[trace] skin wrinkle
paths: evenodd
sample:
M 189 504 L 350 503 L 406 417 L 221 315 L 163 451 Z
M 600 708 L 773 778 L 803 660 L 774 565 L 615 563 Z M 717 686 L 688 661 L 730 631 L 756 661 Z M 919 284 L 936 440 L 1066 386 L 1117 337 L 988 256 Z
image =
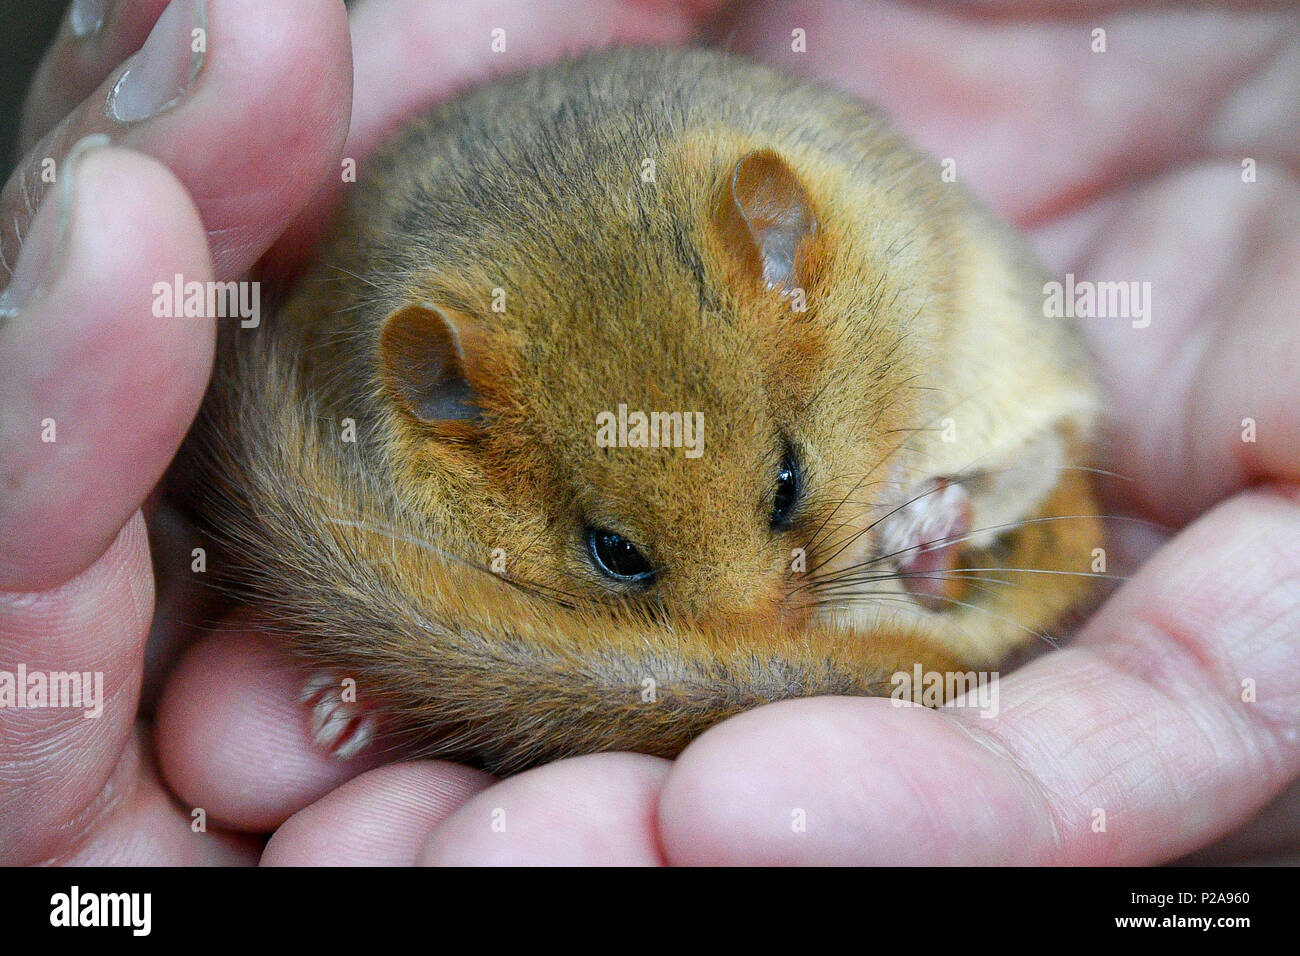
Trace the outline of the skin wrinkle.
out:
M 334 864 L 342 862 L 414 864 L 417 852 L 425 834 L 460 805 L 492 782 L 486 775 L 451 764 L 403 762 L 384 765 L 361 775 L 290 818 L 273 836 L 261 865 Z M 380 792 L 387 798 L 381 801 L 375 798 Z M 381 781 L 388 786 L 382 789 L 377 786 Z
M 41 865 L 146 865 L 159 863 L 161 846 L 182 841 L 186 851 L 169 862 L 184 864 L 203 863 L 221 865 L 255 863 L 255 839 L 220 829 L 209 820 L 207 839 L 196 843 L 190 829 L 192 807 L 186 806 L 163 784 L 148 746 L 149 728 L 138 722 L 125 750 L 123 764 L 105 790 L 115 794 L 111 806 L 105 806 L 96 826 L 87 827 L 84 836 L 73 845 L 44 861 Z M 150 819 L 148 826 L 130 827 L 135 817 L 147 817 L 149 809 L 167 815 L 161 827 L 156 817 Z
M 975 732 L 973 727 L 966 719 L 956 718 L 948 721 L 980 744 L 982 748 L 998 757 L 1002 771 L 1009 771 L 1023 797 L 1029 798 L 1035 811 L 1030 817 L 1039 825 L 1032 829 L 1041 831 L 1044 827 L 1049 831 L 1051 844 L 1059 846 L 1061 829 L 1054 805 L 1041 782 L 1033 779 L 1027 772 L 1023 764 L 1009 748 L 1001 747 L 1000 742 Z M 927 808 L 929 818 L 924 825 L 912 828 L 917 832 L 938 834 L 941 840 L 951 828 L 952 817 L 945 818 L 941 805 L 948 798 L 944 792 L 938 792 L 928 799 L 923 790 L 918 789 L 910 774 L 904 773 L 902 778 L 909 783 L 910 793 Z M 943 857 L 934 862 L 959 865 L 968 861 L 969 841 L 959 838 L 962 853 L 954 859 L 946 846 L 941 849 Z M 1005 831 L 1007 822 L 1021 823 L 1023 818 L 1019 817 L 1014 821 L 991 818 L 988 822 L 994 832 Z M 1009 864 L 1019 861 L 1014 855 L 997 861 Z
M 1209 750 L 1222 749 L 1216 746 L 1221 736 L 1214 731 L 1222 728 L 1215 724 L 1215 729 L 1206 729 L 1204 720 L 1198 720 L 1196 716 L 1198 710 L 1209 700 L 1216 701 L 1215 711 L 1221 719 L 1225 714 L 1228 719 L 1219 721 L 1222 726 L 1231 728 L 1239 740 L 1244 744 L 1243 753 L 1252 750 L 1249 735 L 1239 733 L 1242 723 L 1235 708 L 1222 708 L 1216 687 L 1208 699 L 1199 695 L 1181 694 L 1172 687 L 1153 682 L 1144 675 L 1137 675 L 1109 658 L 1099 657 L 1104 664 L 1159 694 L 1169 705 L 1171 711 L 1182 716 L 1186 716 L 1202 735 Z M 1152 630 L 1151 636 L 1168 641 L 1174 640 L 1154 625 L 1147 624 Z M 1151 752 L 1164 753 L 1159 739 L 1152 737 Z M 1195 670 L 1202 671 L 1203 667 L 1198 661 Z M 1165 660 L 1162 656 L 1155 654 L 1151 658 Z
M 1264 623 L 1256 623 L 1252 629 L 1257 632 L 1265 632 L 1273 629 L 1272 625 L 1290 618 L 1300 621 L 1300 563 L 1291 563 L 1292 570 L 1284 577 L 1269 588 L 1269 593 L 1290 589 L 1296 596 L 1292 602 L 1281 608 Z M 1293 715 L 1289 725 L 1280 718 L 1275 721 L 1267 716 L 1267 708 L 1250 707 L 1245 711 L 1261 721 L 1281 748 L 1293 742 L 1298 722 Z M 1225 662 L 1233 672 L 1234 687 L 1240 689 L 1243 674 L 1241 668 L 1230 660 Z M 1276 543 L 1262 536 L 1257 543 L 1262 547 L 1280 551 Z M 1285 561 L 1286 553 L 1279 553 L 1278 558 Z M 1277 566 L 1267 562 L 1262 562 L 1269 566 Z M 1235 706 L 1231 712 L 1237 713 Z
M 1178 697 L 1170 688 L 1165 688 L 1142 679 L 1128 671 L 1117 666 L 1113 660 L 1108 657 L 1100 656 L 1091 648 L 1076 645 L 1069 653 L 1086 653 L 1107 669 L 1117 670 L 1117 675 L 1123 675 L 1126 679 L 1137 680 L 1162 695 L 1169 704 L 1171 711 L 1176 714 L 1189 715 L 1204 733 L 1211 746 L 1210 749 L 1217 749 L 1214 745 L 1219 738 L 1210 731 L 1205 731 L 1204 722 L 1195 720 L 1195 707 L 1188 709 L 1188 701 Z M 1139 760 L 1143 754 L 1153 752 L 1160 753 L 1164 752 L 1164 748 L 1160 747 L 1161 740 L 1152 739 L 1152 747 L 1138 749 L 1134 760 Z M 1180 775 L 1171 774 L 1165 790 L 1176 792 L 1183 789 L 1178 786 Z M 1103 783 L 1108 782 L 1118 767 L 1108 767 L 1096 782 Z M 1096 679 L 1096 683 L 1107 685 L 1114 683 L 1111 679 Z M 1230 719 L 1229 726 L 1240 726 L 1240 719 Z M 996 729 L 992 734 L 1004 743 L 1009 743 L 997 734 Z M 1121 717 L 1121 723 L 1131 721 L 1132 717 Z M 1131 693 L 1126 693 L 1121 697 L 1126 698 L 1135 697 Z M 1274 775 L 1277 775 L 1278 768 L 1273 760 L 1274 766 Z M 1093 732 L 1100 732 L 1101 728 L 1093 728 Z M 1243 751 L 1247 754 L 1252 748 L 1248 747 Z M 1131 782 L 1127 788 L 1133 788 Z M 1200 699 L 1193 697 L 1193 701 Z
M 44 591 L 0 594 L 0 621 L 5 633 L 18 633 L 18 645 L 30 641 L 30 633 L 53 630 L 53 637 L 46 637 L 47 643 L 54 638 L 91 648 L 84 640 L 84 628 L 91 623 L 105 624 L 104 607 L 94 601 L 107 591 L 114 596 L 108 603 L 108 622 L 118 629 L 135 628 L 140 621 L 146 627 L 152 615 L 154 598 L 152 576 L 134 574 L 142 566 L 148 568 L 147 537 L 138 511 L 119 532 L 111 537 L 109 549 L 100 559 L 60 586 Z M 80 663 L 82 668 L 110 670 L 116 648 L 100 647 L 96 655 Z M 11 655 L 14 651 L 6 648 L 6 635 L 0 632 L 0 650 Z M 113 563 L 106 571 L 99 566 L 110 555 Z M 100 578 L 108 576 L 108 588 Z
M 80 812 L 37 842 L 37 852 L 42 861 L 40 865 L 55 865 L 61 860 L 81 851 L 93 841 L 99 829 L 106 821 L 129 805 L 139 786 L 139 770 L 141 762 L 139 737 L 133 737 L 124 748 L 99 789 L 93 792 L 93 797 Z M 71 785 L 80 785 L 80 781 L 70 774 L 67 779 Z
M 1072 806 L 1085 810 L 1090 806 L 1114 807 L 1125 805 L 1124 796 L 1140 789 L 1140 781 L 1123 780 L 1122 768 L 1129 763 L 1141 764 L 1156 747 L 1132 746 L 1130 756 L 1119 762 L 1097 767 L 1096 774 L 1072 796 L 1047 788 L 1042 778 L 1029 769 L 1035 762 L 1026 758 L 1026 747 L 1052 756 L 1052 763 L 1068 773 L 1076 753 L 1086 755 L 1101 750 L 1113 757 L 1120 752 L 1112 747 L 1092 748 L 1085 743 L 1089 738 L 1105 735 L 1113 728 L 1131 729 L 1136 715 L 1124 712 L 1112 724 L 1090 725 L 1081 736 L 1074 737 L 1068 749 L 1060 750 L 1054 746 L 1052 737 L 1039 739 L 1025 735 L 1016 723 L 997 722 L 982 735 L 973 733 L 978 724 L 967 728 L 985 745 L 995 742 L 994 753 L 1002 752 L 1023 775 L 1030 790 L 1039 799 L 1040 809 L 1052 825 L 1053 851 L 1047 854 L 1046 861 L 1058 864 L 1080 862 L 1076 857 L 1080 836 L 1087 836 L 1078 827 L 1091 817 L 1066 810 Z M 1169 785 L 1161 790 L 1177 790 L 1175 778 L 1164 765 L 1156 765 L 1151 774 L 1163 776 Z M 1110 688 L 1115 681 L 1099 676 L 1089 682 Z M 1111 670 L 1113 666 L 1098 657 L 1097 662 Z M 1123 699 L 1132 698 L 1133 694 L 1122 694 Z M 1137 682 L 1131 674 L 1121 675 Z M 1041 755 L 1036 762 L 1042 764 Z M 1100 793 L 1104 796 L 1087 796 Z
M 1049 831 L 1052 851 L 1048 854 L 1048 858 L 1064 855 L 1066 844 L 1063 834 L 1067 831 L 1058 809 L 1059 795 L 1052 794 L 1030 768 L 1016 748 L 1012 747 L 1009 741 L 996 734 L 996 727 L 985 730 L 961 713 L 951 722 L 972 740 L 991 753 L 1001 761 L 1004 768 L 1014 774 L 1020 788 L 1030 799 L 1040 821 L 1046 824 Z
M 1088 722 L 1062 742 L 1051 736 L 1025 736 L 1026 745 L 1042 750 L 1039 761 L 1050 754 L 1047 773 L 1057 772 L 1070 787 L 1070 792 L 1048 791 L 1058 802 L 1055 818 L 1060 827 L 1060 847 L 1066 858 L 1072 858 L 1080 835 L 1079 826 L 1087 820 L 1091 807 L 1123 805 L 1123 794 L 1135 790 L 1130 781 L 1121 782 L 1120 771 L 1126 763 L 1141 761 L 1147 752 L 1143 747 L 1131 745 L 1131 733 L 1117 739 L 1116 733 L 1133 721 L 1133 716 L 1126 712 L 1109 720 L 1097 721 L 1090 712 Z M 1087 759 L 1099 750 L 1105 753 L 1107 761 L 1092 763 Z M 1097 739 L 1105 742 L 1100 748 L 1092 745 Z M 1077 774 L 1080 769 L 1093 770 L 1086 775 Z M 1129 756 L 1123 758 L 1123 748 L 1127 748 Z M 1088 798 L 1089 793 L 1105 795 Z M 1121 695 L 1109 694 L 1107 700 Z M 1053 732 L 1060 729 L 1054 725 L 1050 725 Z
M 1193 666 L 1187 673 L 1198 676 L 1206 687 L 1179 687 L 1180 682 L 1153 682 L 1145 678 L 1138 678 L 1148 687 L 1158 692 L 1169 701 L 1175 712 L 1194 718 L 1195 710 L 1187 708 L 1190 701 L 1217 700 L 1221 727 L 1233 729 L 1242 745 L 1241 754 L 1248 764 L 1253 753 L 1263 760 L 1271 777 L 1286 777 L 1286 760 L 1284 753 L 1288 744 L 1284 734 L 1278 739 L 1277 729 L 1268 724 L 1269 737 L 1276 747 L 1263 750 L 1253 743 L 1259 737 L 1241 729 L 1252 721 L 1244 720 L 1241 707 L 1229 706 L 1223 695 L 1223 685 L 1214 680 L 1224 669 L 1226 661 L 1207 657 L 1201 644 L 1167 613 L 1153 610 L 1147 604 L 1139 604 L 1136 610 L 1139 621 L 1144 622 L 1151 631 L 1150 637 L 1179 646 L 1186 653 L 1170 657 L 1157 653 L 1148 657 L 1168 663 L 1191 658 Z M 1111 654 L 1097 654 L 1098 647 L 1081 648 L 1130 676 L 1137 677 Z M 1211 741 L 1217 741 L 1221 735 L 1212 733 L 1206 734 Z M 1284 778 L 1275 791 L 1280 791 L 1285 785 Z M 1199 692 L 1209 690 L 1208 696 Z
M 1144 623 L 1151 628 L 1152 636 L 1170 642 L 1186 651 L 1196 665 L 1195 673 L 1204 678 L 1203 690 L 1221 691 L 1226 686 L 1240 687 L 1240 670 L 1233 662 L 1226 646 L 1218 648 L 1220 654 L 1212 654 L 1207 649 L 1208 642 L 1197 637 L 1187 624 L 1177 619 L 1178 608 L 1140 603 L 1129 611 L 1134 614 L 1139 625 Z M 1300 569 L 1294 557 L 1290 558 L 1284 553 L 1278 556 L 1294 569 L 1280 581 L 1269 583 L 1265 592 L 1233 603 L 1253 608 L 1290 581 L 1300 576 Z M 1235 549 L 1246 553 L 1246 559 L 1250 560 L 1257 547 L 1274 547 L 1267 536 L 1257 535 L 1249 547 Z M 1153 659 L 1175 661 L 1179 658 L 1167 658 L 1162 655 L 1151 655 Z
M 104 715 L 88 727 L 80 709 L 50 720 L 48 711 L 32 714 L 27 733 L 10 718 L 5 721 L 5 748 L 0 773 L 24 785 L 11 790 L 12 801 L 21 804 L 33 785 L 32 774 L 22 772 L 25 765 L 31 766 L 47 795 L 46 802 L 66 803 L 64 795 L 86 790 L 93 795 L 74 817 L 86 834 L 124 798 L 119 785 L 124 777 L 120 766 L 123 756 L 102 768 L 102 781 L 87 785 L 87 774 L 96 768 L 86 766 L 87 735 L 98 737 L 114 732 L 110 714 L 133 712 L 138 689 L 139 673 L 113 665 L 112 648 L 99 648 L 102 655 L 74 666 L 77 670 L 103 671 L 105 679 Z M 135 630 L 136 622 L 147 622 L 151 612 L 152 577 L 131 573 L 140 560 L 146 533 L 137 513 L 98 562 L 58 589 L 40 593 L 40 600 L 29 606 L 47 604 L 60 629 L 80 632 L 79 619 L 93 612 L 86 607 L 88 600 L 107 591 L 126 600 L 130 607 L 113 611 L 121 617 L 114 628 Z M 37 629 L 48 616 L 42 613 L 23 630 Z M 41 669 L 58 669 L 42 659 Z M 18 740 L 9 739 L 16 730 Z

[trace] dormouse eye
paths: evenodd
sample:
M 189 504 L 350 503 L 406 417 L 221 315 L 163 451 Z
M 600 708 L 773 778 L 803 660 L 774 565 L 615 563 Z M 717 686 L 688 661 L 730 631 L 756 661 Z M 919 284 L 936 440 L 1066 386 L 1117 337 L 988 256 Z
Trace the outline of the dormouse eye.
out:
M 772 529 L 783 530 L 789 527 L 802 491 L 802 481 L 798 463 L 792 450 L 787 450 L 781 461 L 777 474 L 771 521 Z
M 588 547 L 594 565 L 609 578 L 624 582 L 644 582 L 654 575 L 654 569 L 637 547 L 621 535 L 606 529 L 590 528 L 587 533 Z

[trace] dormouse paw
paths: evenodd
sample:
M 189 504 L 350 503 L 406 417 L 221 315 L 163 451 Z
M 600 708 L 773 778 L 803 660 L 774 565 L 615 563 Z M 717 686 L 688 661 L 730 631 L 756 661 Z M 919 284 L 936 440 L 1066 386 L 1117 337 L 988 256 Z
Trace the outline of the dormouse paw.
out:
M 300 694 L 300 700 L 309 707 L 312 740 L 316 745 L 339 760 L 348 760 L 365 751 L 374 740 L 377 728 L 377 714 L 356 701 L 356 688 L 354 682 L 330 671 L 321 671 L 312 675 L 305 683 Z
M 894 562 L 904 587 L 924 607 L 934 612 L 950 607 L 961 588 L 962 580 L 953 574 L 971 530 L 973 508 L 964 484 L 944 479 L 934 479 L 917 488 L 908 502 L 898 508 L 881 522 L 879 550 Z

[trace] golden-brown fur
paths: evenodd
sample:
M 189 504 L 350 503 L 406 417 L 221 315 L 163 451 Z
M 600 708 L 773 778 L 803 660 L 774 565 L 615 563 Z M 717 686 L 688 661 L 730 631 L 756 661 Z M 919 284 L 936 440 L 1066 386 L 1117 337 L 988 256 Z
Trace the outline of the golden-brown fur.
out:
M 713 721 L 768 700 L 819 693 L 887 694 L 892 672 L 992 667 L 1083 599 L 1091 550 L 1101 544 L 1090 488 L 1077 463 L 1092 411 L 1079 348 L 1064 328 L 1042 317 L 1038 274 L 1017 243 L 863 106 L 842 95 L 715 52 L 650 50 L 608 52 L 497 83 L 437 108 L 368 165 L 317 266 L 263 331 L 224 334 L 216 379 L 186 453 L 199 482 L 191 501 L 224 550 L 229 581 L 258 602 L 304 656 L 357 677 L 363 695 L 430 750 L 508 770 L 565 754 L 613 748 L 671 755 Z M 946 610 L 925 611 L 873 551 L 877 528 L 929 477 L 969 478 L 976 523 Z M 739 160 L 770 149 L 799 178 L 816 225 L 797 249 L 806 312 L 753 275 L 752 257 L 718 215 Z M 428 422 L 405 407 L 379 343 L 387 317 L 426 301 L 455 326 L 462 368 L 482 417 Z M 618 407 L 703 412 L 705 452 L 597 446 L 595 414 Z M 662 572 L 645 593 L 603 579 L 583 550 L 585 527 L 611 527 L 644 546 Z M 799 451 L 807 494 L 792 528 L 777 532 L 767 519 L 785 441 Z M 1066 572 L 981 574 L 988 567 Z M 980 527 L 1046 519 L 980 535 Z M 342 440 L 350 418 L 358 441 Z

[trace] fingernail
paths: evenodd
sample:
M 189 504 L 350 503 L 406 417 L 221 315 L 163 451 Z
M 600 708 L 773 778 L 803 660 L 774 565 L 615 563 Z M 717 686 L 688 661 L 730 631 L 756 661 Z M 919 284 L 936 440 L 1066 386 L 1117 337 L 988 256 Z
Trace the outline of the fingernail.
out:
M 111 118 L 124 123 L 142 120 L 161 112 L 178 102 L 192 86 L 202 67 L 206 56 L 207 36 L 205 0 L 172 0 L 159 18 L 141 50 L 133 56 L 126 71 L 119 79 L 109 97 L 108 113 Z
M 0 295 L 0 321 L 12 318 L 40 292 L 44 290 L 56 274 L 66 249 L 73 203 L 77 166 L 86 153 L 110 144 L 109 136 L 95 133 L 78 141 L 63 159 L 58 170 L 56 188 L 47 198 L 31 222 L 30 230 L 23 244 L 10 282 Z
M 69 8 L 69 21 L 73 34 L 79 38 L 84 38 L 98 31 L 102 26 L 106 16 L 109 0 L 74 0 Z

